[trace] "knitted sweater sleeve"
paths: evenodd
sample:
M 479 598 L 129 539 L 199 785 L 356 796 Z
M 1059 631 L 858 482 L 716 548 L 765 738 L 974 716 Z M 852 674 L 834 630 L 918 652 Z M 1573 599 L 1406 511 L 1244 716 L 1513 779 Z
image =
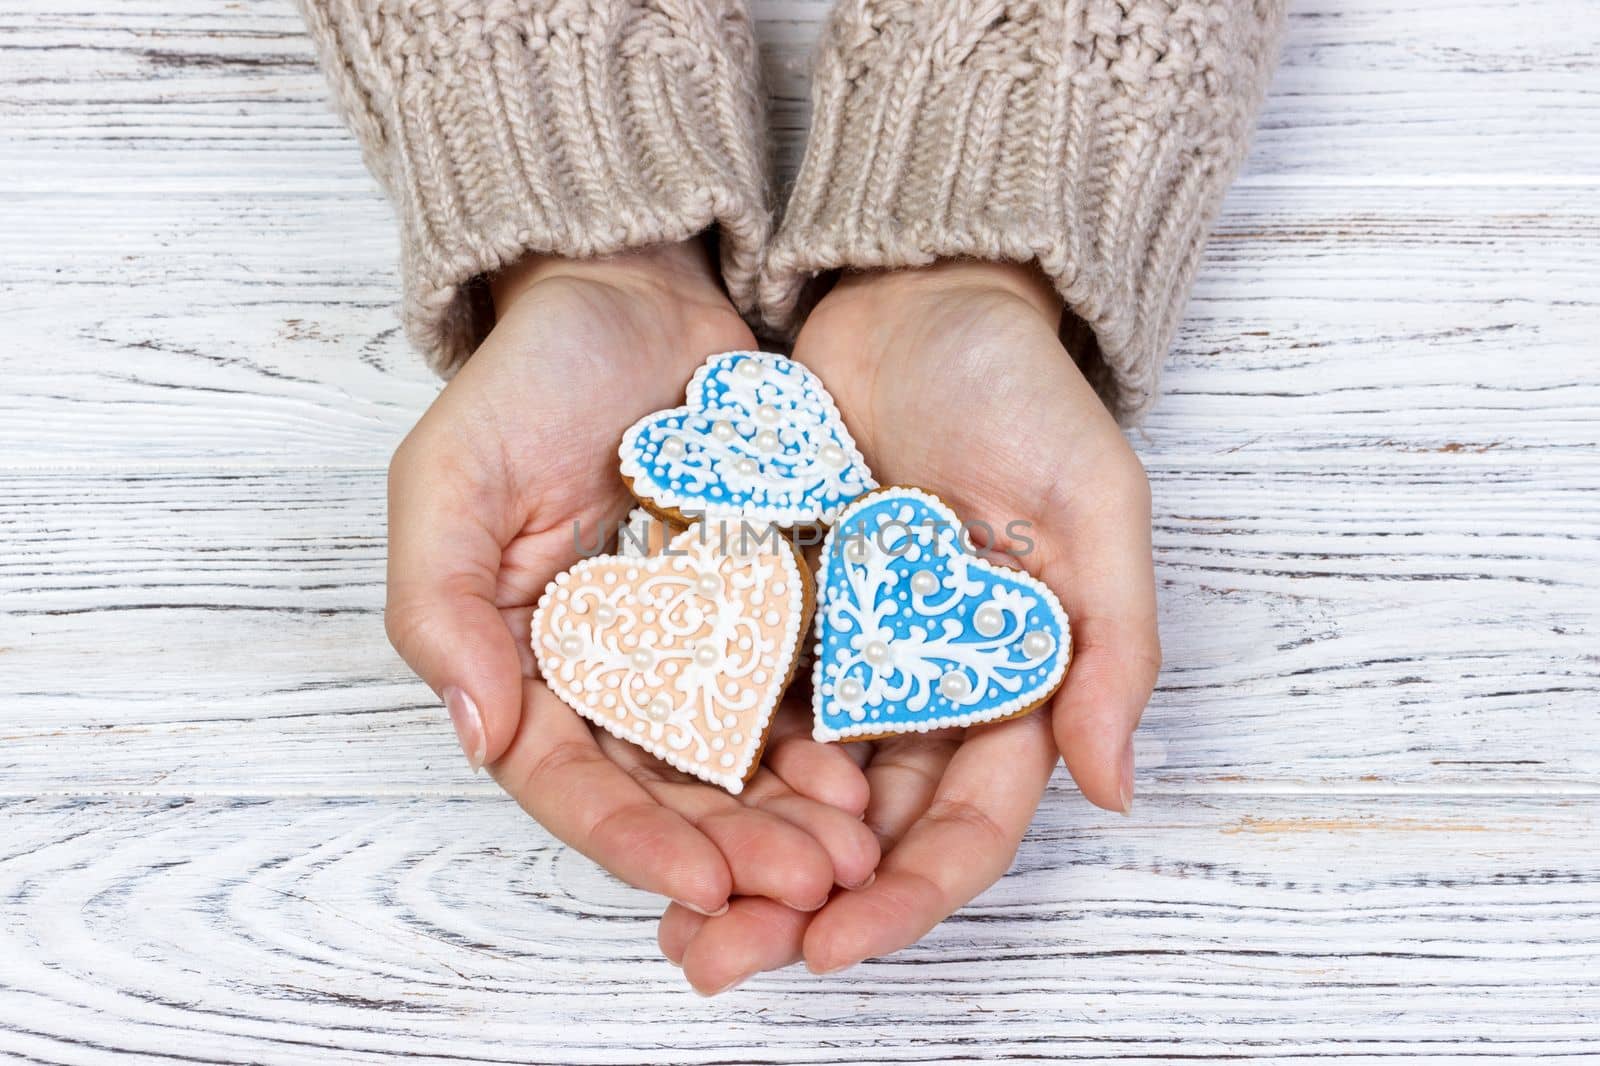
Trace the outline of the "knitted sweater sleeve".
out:
M 490 325 L 485 276 L 531 252 L 586 258 L 716 230 L 726 288 L 741 310 L 754 309 L 757 271 L 768 228 L 756 78 L 756 48 L 743 0 L 300 0 L 342 114 L 361 144 L 366 163 L 394 202 L 401 224 L 405 321 L 408 333 L 436 369 L 447 375 L 469 356 Z
M 763 313 L 774 330 L 791 330 L 824 273 L 840 269 L 904 267 L 955 257 L 1037 262 L 1052 279 L 1070 310 L 1068 346 L 1120 420 L 1135 421 L 1154 399 L 1158 369 L 1174 334 L 1208 231 L 1241 158 L 1273 65 L 1284 17 L 1284 0 L 840 0 L 822 41 L 813 87 L 814 119 L 804 163 L 760 282 Z

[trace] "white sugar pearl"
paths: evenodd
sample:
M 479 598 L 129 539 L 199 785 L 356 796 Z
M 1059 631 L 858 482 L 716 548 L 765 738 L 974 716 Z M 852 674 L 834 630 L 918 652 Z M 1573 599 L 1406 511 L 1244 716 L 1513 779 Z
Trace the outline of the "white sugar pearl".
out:
M 734 438 L 735 434 L 734 426 L 730 422 L 723 420 L 717 420 L 712 427 L 712 434 L 717 440 L 725 442 L 729 441 Z
M 648 671 L 655 663 L 655 655 L 650 649 L 641 647 L 633 651 L 630 656 L 630 663 L 633 669 L 641 672 Z
M 964 672 L 956 670 L 942 674 L 938 685 L 940 694 L 952 702 L 960 701 L 969 695 L 971 690 L 971 682 Z
M 819 450 L 819 457 L 824 464 L 834 467 L 843 467 L 847 461 L 846 453 L 838 445 L 830 443 L 822 446 Z
M 1006 620 L 1004 612 L 999 608 L 992 605 L 986 605 L 979 608 L 975 613 L 973 619 L 973 627 L 980 636 L 992 638 L 1000 634 L 1006 626 Z
M 559 640 L 559 651 L 566 657 L 575 657 L 583 651 L 583 641 L 577 634 L 568 634 Z
M 766 369 L 759 360 L 747 358 L 743 360 L 738 364 L 736 372 L 744 379 L 754 381 L 762 378 Z
M 762 429 L 754 438 L 755 447 L 766 452 L 776 452 L 779 448 L 781 443 L 776 431 L 769 429 Z
M 707 598 L 715 597 L 721 593 L 723 585 L 720 576 L 713 572 L 704 572 L 696 580 L 695 586 L 698 593 Z
M 724 753 L 719 760 L 720 765 L 726 768 L 730 768 L 734 765 L 735 759 L 731 753 Z
M 1055 648 L 1056 644 L 1054 637 L 1047 631 L 1033 631 L 1026 634 L 1022 643 L 1023 652 L 1030 659 L 1042 659 L 1050 655 Z
M 891 655 L 890 649 L 886 643 L 880 640 L 868 641 L 863 650 L 863 655 L 867 662 L 874 666 L 884 666 L 890 661 Z
M 851 562 L 860 564 L 866 562 L 869 556 L 869 548 L 866 537 L 857 535 L 847 541 L 844 551 L 845 557 Z
M 748 477 L 754 477 L 759 471 L 759 465 L 755 460 L 748 458 L 742 458 L 735 463 L 735 469 L 741 476 Z
M 595 610 L 595 619 L 597 623 L 603 626 L 612 624 L 616 619 L 617 615 L 617 611 L 615 607 L 608 603 L 600 603 Z
M 702 643 L 695 649 L 694 658 L 695 663 L 704 668 L 710 668 L 715 666 L 721 658 L 720 653 L 716 646 L 710 643 Z
M 660 448 L 660 454 L 668 458 L 680 458 L 685 454 L 686 448 L 684 441 L 680 437 L 673 436 L 664 440 Z
M 858 679 L 851 677 L 840 681 L 836 688 L 836 695 L 840 702 L 848 706 L 858 704 L 864 699 L 865 693 L 864 687 Z
M 665 696 L 658 696 L 650 701 L 645 710 L 647 717 L 654 722 L 664 722 L 670 717 L 673 710 L 671 700 Z
M 912 589 L 916 594 L 925 598 L 934 595 L 939 591 L 941 584 L 937 575 L 930 570 L 921 570 L 912 575 L 910 584 Z
M 768 404 L 764 404 L 757 407 L 755 414 L 758 421 L 766 425 L 776 425 L 781 418 L 781 414 L 775 406 Z

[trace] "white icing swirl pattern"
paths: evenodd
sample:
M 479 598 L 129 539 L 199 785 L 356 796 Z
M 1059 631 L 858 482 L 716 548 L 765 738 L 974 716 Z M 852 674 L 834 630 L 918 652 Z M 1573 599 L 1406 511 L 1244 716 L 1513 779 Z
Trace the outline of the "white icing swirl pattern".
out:
M 780 355 L 756 352 L 731 352 L 712 357 L 690 380 L 686 406 L 650 414 L 626 431 L 619 451 L 622 471 L 640 497 L 684 515 L 738 515 L 752 521 L 786 526 L 830 523 L 844 505 L 876 485 L 822 381 L 804 367 Z
M 920 490 L 896 487 L 869 496 L 847 507 L 825 542 L 818 580 L 819 607 L 813 689 L 815 738 L 826 741 L 973 725 L 1014 715 L 1046 698 L 1064 676 L 1071 650 L 1069 621 L 1052 591 L 1029 575 L 1001 568 L 971 554 L 960 541 L 958 518 L 941 500 Z
M 665 553 L 649 558 L 607 556 L 583 560 L 547 586 L 532 619 L 532 640 L 542 676 L 555 693 L 587 719 L 682 770 L 738 794 L 751 774 L 798 649 L 805 593 L 796 557 L 787 548 L 738 556 L 721 552 L 714 537 L 702 537 L 698 526 L 676 536 Z

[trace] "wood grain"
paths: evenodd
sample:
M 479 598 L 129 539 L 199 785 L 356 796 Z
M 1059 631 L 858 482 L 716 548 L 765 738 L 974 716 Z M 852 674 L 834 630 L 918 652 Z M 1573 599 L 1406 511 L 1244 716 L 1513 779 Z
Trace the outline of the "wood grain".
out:
M 655 901 L 611 882 L 466 771 L 442 712 L 382 638 L 383 470 L 389 452 L 437 389 L 397 331 L 394 222 L 333 114 L 293 7 L 284 0 L 32 0 L 0 7 L 0 979 L 0 1062 L 436 1063 L 701 1064 L 1037 1061 L 1600 1062 L 1600 868 L 1593 800 L 1600 791 L 1600 377 L 1595 372 L 1600 320 L 1600 6 L 1592 0 L 1304 0 L 1293 5 L 1286 52 L 1249 159 L 1211 242 L 1155 413 L 1133 440 L 1151 473 L 1167 665 L 1139 739 L 1139 801 L 1128 821 L 1091 810 L 1059 772 L 1011 875 L 913 949 L 832 978 L 788 969 L 710 1004 L 692 996 L 654 948 Z M 806 64 L 827 0 L 756 0 L 780 185 L 793 175 L 807 119 Z
M 1600 380 L 1571 370 L 1600 327 L 1600 212 L 1592 195 L 1576 188 L 1237 189 L 1210 248 L 1167 375 L 1167 394 L 1144 428 L 1147 454 L 1206 456 L 1323 452 L 1336 465 L 1358 450 L 1381 456 L 1449 448 L 1596 454 Z M 12 343 L 0 348 L 0 467 L 228 465 L 380 465 L 437 388 L 400 338 L 389 299 L 393 251 L 380 208 L 285 196 L 245 206 L 223 197 L 130 191 L 97 206 L 55 196 L 20 205 L 17 225 L 0 229 L 0 280 L 10 292 Z M 104 229 L 125 218 L 109 257 L 94 255 L 99 238 L 78 229 L 87 213 Z M 266 243 L 255 235 L 267 217 L 277 217 L 278 235 Z M 50 264 L 65 258 L 78 265 L 69 274 Z M 170 242 L 182 251 L 150 253 Z
M 1152 466 L 1157 506 L 1155 529 L 1167 665 L 1140 740 L 1146 787 L 1201 789 L 1457 787 L 1600 788 L 1600 738 L 1591 727 L 1600 691 L 1600 631 L 1593 608 L 1600 591 L 1600 473 L 1594 463 L 1497 452 L 1403 455 L 1378 465 L 1229 459 Z M 353 793 L 409 787 L 443 791 L 489 789 L 470 781 L 438 704 L 390 652 L 382 635 L 383 481 L 379 471 L 282 470 L 211 474 L 16 474 L 0 477 L 0 523 L 9 547 L 0 560 L 0 668 L 17 678 L 0 735 L 0 787 L 14 793 L 57 790 L 63 760 L 72 761 L 72 789 Z
M 961 1062 L 975 1059 L 1385 1061 L 1409 1055 L 1498 1061 L 1600 1056 L 1589 993 L 1600 958 L 1600 868 L 1594 851 L 1552 852 L 1597 830 L 1592 804 L 1496 800 L 1184 799 L 1144 804 L 1130 820 L 1097 812 L 1064 791 L 1053 794 L 1010 876 L 915 948 L 839 977 L 790 970 L 759 978 L 727 1000 L 699 1001 L 652 949 L 655 902 L 602 878 L 586 861 L 548 841 L 508 800 L 33 800 L 0 804 L 5 844 L 0 850 L 0 1054 L 51 1062 L 97 1062 L 116 1051 L 156 1061 L 371 1062 L 402 1054 L 425 1062 L 612 1063 Z
M 114 169 L 121 186 L 208 182 L 232 195 L 242 189 L 363 191 L 371 189 L 350 143 L 327 108 L 325 92 L 292 6 L 280 0 L 121 0 L 115 5 L 88 6 L 68 0 L 32 0 L 0 9 L 0 102 L 16 152 L 10 164 L 25 189 L 75 188 L 73 177 Z M 1598 176 L 1592 146 L 1600 130 L 1600 20 L 1594 0 L 1526 0 L 1509 19 L 1497 0 L 1306 0 L 1293 6 L 1283 65 L 1261 124 L 1245 180 L 1361 182 L 1495 180 L 1526 178 L 1592 181 Z M 779 176 L 793 173 L 806 120 L 808 58 L 828 0 L 758 0 L 753 5 L 763 47 Z
M 11 341 L 0 350 L 0 465 L 211 463 L 378 464 L 434 390 L 396 330 L 393 222 L 337 123 L 292 8 L 281 0 L 125 2 L 105 11 L 49 0 L 0 12 L 0 138 L 5 143 L 8 194 L 0 203 L 0 291 L 5 291 Z M 1501 446 L 1564 448 L 1593 443 L 1597 384 L 1565 373 L 1564 353 L 1588 344 L 1599 316 L 1589 279 L 1599 274 L 1593 188 L 1600 178 L 1599 58 L 1600 8 L 1564 0 L 1519 4 L 1516 19 L 1490 18 L 1496 4 L 1327 2 L 1296 5 L 1284 63 L 1249 165 L 1210 250 L 1179 345 L 1168 397 L 1148 427 L 1153 439 L 1214 451 L 1255 446 L 1265 428 L 1295 434 L 1294 448 Z M 826 5 L 817 0 L 771 0 L 757 7 L 777 110 L 774 140 L 791 160 L 799 144 L 806 55 Z M 1469 442 L 1454 439 L 1464 410 L 1480 432 Z M 1383 400 L 1411 388 L 1404 414 Z M 1502 357 L 1508 346 L 1550 359 Z

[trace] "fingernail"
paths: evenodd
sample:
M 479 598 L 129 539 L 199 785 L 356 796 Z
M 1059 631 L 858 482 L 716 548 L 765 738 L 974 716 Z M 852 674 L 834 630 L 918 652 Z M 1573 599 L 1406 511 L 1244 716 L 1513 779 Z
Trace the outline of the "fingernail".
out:
M 812 966 L 808 963 L 808 968 L 814 974 L 819 976 L 833 974 L 846 969 L 855 964 L 847 961 L 828 966 L 824 968 L 820 968 Z
M 842 886 L 851 891 L 860 891 L 868 888 L 876 881 L 876 874 L 872 871 L 866 879 L 856 884 Z
M 726 900 L 717 910 L 708 910 L 684 900 L 674 900 L 677 904 L 698 914 L 711 918 L 718 917 L 728 912 L 729 904 Z
M 476 704 L 466 692 L 458 687 L 450 686 L 443 691 L 444 701 L 460 744 L 474 772 L 480 771 L 486 759 L 486 733 L 481 714 Z
M 804 913 L 810 913 L 821 909 L 828 901 L 828 897 L 824 896 L 822 899 L 810 905 L 803 905 L 785 900 L 781 901 L 783 905 L 793 910 Z
M 1135 764 L 1134 746 L 1130 737 L 1124 750 L 1122 758 L 1120 791 L 1121 813 L 1129 816 L 1134 796 Z
M 710 991 L 702 991 L 695 989 L 696 993 L 703 998 L 711 998 L 722 994 L 738 986 L 748 979 L 749 974 L 737 978 L 718 988 Z

